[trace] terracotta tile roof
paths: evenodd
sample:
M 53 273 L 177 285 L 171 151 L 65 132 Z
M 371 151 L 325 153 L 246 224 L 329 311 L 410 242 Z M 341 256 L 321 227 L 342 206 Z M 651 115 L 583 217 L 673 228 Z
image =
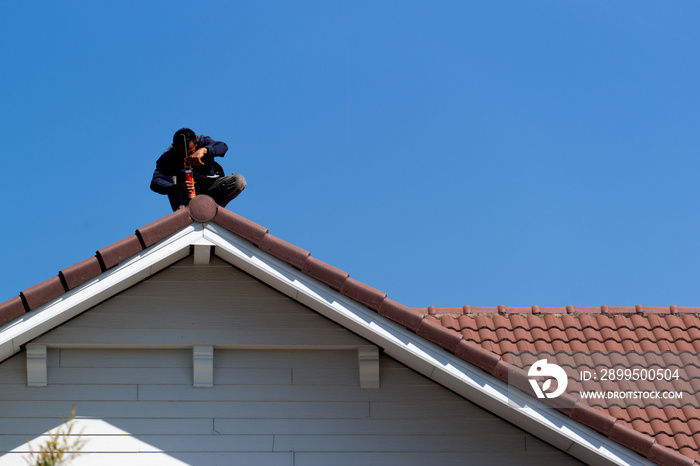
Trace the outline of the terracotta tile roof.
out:
M 508 352 L 582 352 L 589 353 L 641 351 L 646 352 L 700 352 L 700 308 L 694 307 L 590 307 L 497 307 L 411 308 L 388 298 L 386 294 L 352 278 L 347 273 L 311 256 L 309 252 L 269 234 L 267 229 L 215 204 L 208 196 L 197 196 L 187 209 L 182 209 L 136 230 L 135 234 L 97 251 L 96 255 L 63 270 L 57 276 L 21 292 L 19 296 L 0 304 L 0 326 L 5 324 L 77 287 L 194 222 L 211 222 L 247 240 L 262 250 L 443 348 L 500 380 L 508 381 L 509 371 Z M 700 462 L 700 409 L 693 406 L 647 407 L 642 406 L 597 408 L 587 406 L 576 399 L 564 396 L 557 410 L 655 463 L 665 465 L 690 465 Z M 700 391 L 700 378 L 681 381 L 695 392 Z M 686 363 L 698 365 L 697 356 Z M 510 383 L 517 384 L 511 377 Z
M 700 348 L 700 308 L 644 308 L 640 306 L 625 308 L 597 308 L 597 313 L 588 307 L 583 314 L 573 307 L 548 309 L 546 313 L 534 306 L 529 309 L 499 307 L 489 308 L 443 308 L 429 308 L 422 311 L 428 315 L 419 326 L 418 333 L 493 375 L 499 376 L 498 364 L 506 358 L 509 352 L 581 352 L 598 356 L 606 367 L 615 367 L 614 356 L 630 352 L 643 352 L 648 355 L 646 360 L 637 361 L 643 367 L 653 367 L 664 354 L 670 352 L 681 354 L 683 366 L 693 368 L 696 375 L 700 364 L 697 353 Z M 654 461 L 663 463 L 673 457 L 669 450 L 682 454 L 689 463 L 700 460 L 700 410 L 695 406 L 679 404 L 662 407 L 647 406 L 639 401 L 636 406 L 589 408 L 572 399 L 572 409 L 558 409 L 571 417 Z M 687 380 L 682 377 L 670 384 L 674 390 L 698 393 L 700 378 L 695 377 Z M 648 380 L 638 385 L 640 389 L 653 390 L 660 385 Z M 450 336 L 430 337 L 441 329 Z M 455 335 L 462 336 L 455 348 Z M 420 330 L 428 326 L 432 329 L 430 333 Z M 559 366 L 566 367 L 566 362 L 558 361 Z

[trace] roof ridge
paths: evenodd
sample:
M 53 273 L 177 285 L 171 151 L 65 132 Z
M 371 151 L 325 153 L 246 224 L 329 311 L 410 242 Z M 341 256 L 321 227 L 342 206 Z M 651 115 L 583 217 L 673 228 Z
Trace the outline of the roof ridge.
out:
M 700 315 L 700 307 L 695 307 L 671 305 L 666 307 L 659 306 L 653 307 L 646 307 L 639 304 L 635 306 L 614 306 L 602 305 L 598 307 L 578 307 L 571 305 L 555 307 L 542 307 L 535 305 L 529 307 L 515 307 L 500 305 L 487 307 L 466 305 L 461 307 L 444 307 L 428 306 L 427 308 L 419 307 L 411 308 L 430 315 L 441 316 L 446 315 L 451 317 L 485 315 L 519 315 L 523 316 L 536 315 L 556 315 L 560 316 L 567 315 L 582 316 L 586 315 L 593 316 L 597 315 L 612 316 L 620 315 L 627 316 L 637 315 L 648 316 L 654 315 L 661 317 L 668 315 Z

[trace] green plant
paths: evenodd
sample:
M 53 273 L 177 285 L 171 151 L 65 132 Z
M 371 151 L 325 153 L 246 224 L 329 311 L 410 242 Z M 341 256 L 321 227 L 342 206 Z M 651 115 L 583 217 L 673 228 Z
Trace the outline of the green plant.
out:
M 73 405 L 68 422 L 64 418 L 62 425 L 56 429 L 54 433 L 50 433 L 48 438 L 36 451 L 29 443 L 30 456 L 24 460 L 31 466 L 55 466 L 64 465 L 79 455 L 86 442 L 82 437 L 82 430 L 77 433 L 73 434 L 75 411 L 75 405 Z

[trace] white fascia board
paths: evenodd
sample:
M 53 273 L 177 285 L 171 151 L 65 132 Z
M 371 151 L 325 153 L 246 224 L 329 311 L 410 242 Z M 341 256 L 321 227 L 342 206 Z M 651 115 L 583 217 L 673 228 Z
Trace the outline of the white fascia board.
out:
M 190 255 L 190 244 L 202 244 L 202 224 L 196 223 L 188 226 L 85 283 L 7 324 L 0 332 L 0 362 L 20 351 L 21 346 L 105 300 L 151 276 L 166 267 Z
M 214 224 L 207 224 L 203 232 L 204 239 L 215 246 L 215 254 L 274 288 L 383 348 L 385 353 L 473 402 L 587 463 L 629 465 L 653 465 L 648 460 L 551 408 L 516 390 L 509 390 L 506 384 L 399 325 L 383 317 L 376 312 L 350 299 L 274 257 L 260 250 L 251 243 Z

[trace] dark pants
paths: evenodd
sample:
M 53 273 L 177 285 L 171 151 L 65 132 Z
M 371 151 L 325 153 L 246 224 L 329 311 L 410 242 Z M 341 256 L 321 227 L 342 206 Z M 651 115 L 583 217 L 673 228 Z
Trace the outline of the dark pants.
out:
M 232 200 L 238 196 L 246 188 L 246 181 L 242 174 L 232 174 L 230 175 L 221 177 L 216 179 L 212 182 L 208 180 L 197 180 L 195 187 L 196 194 L 205 194 L 213 198 L 219 206 L 224 207 Z M 177 210 L 182 206 L 188 205 L 190 200 L 186 193 L 175 193 L 168 196 L 173 211 Z

